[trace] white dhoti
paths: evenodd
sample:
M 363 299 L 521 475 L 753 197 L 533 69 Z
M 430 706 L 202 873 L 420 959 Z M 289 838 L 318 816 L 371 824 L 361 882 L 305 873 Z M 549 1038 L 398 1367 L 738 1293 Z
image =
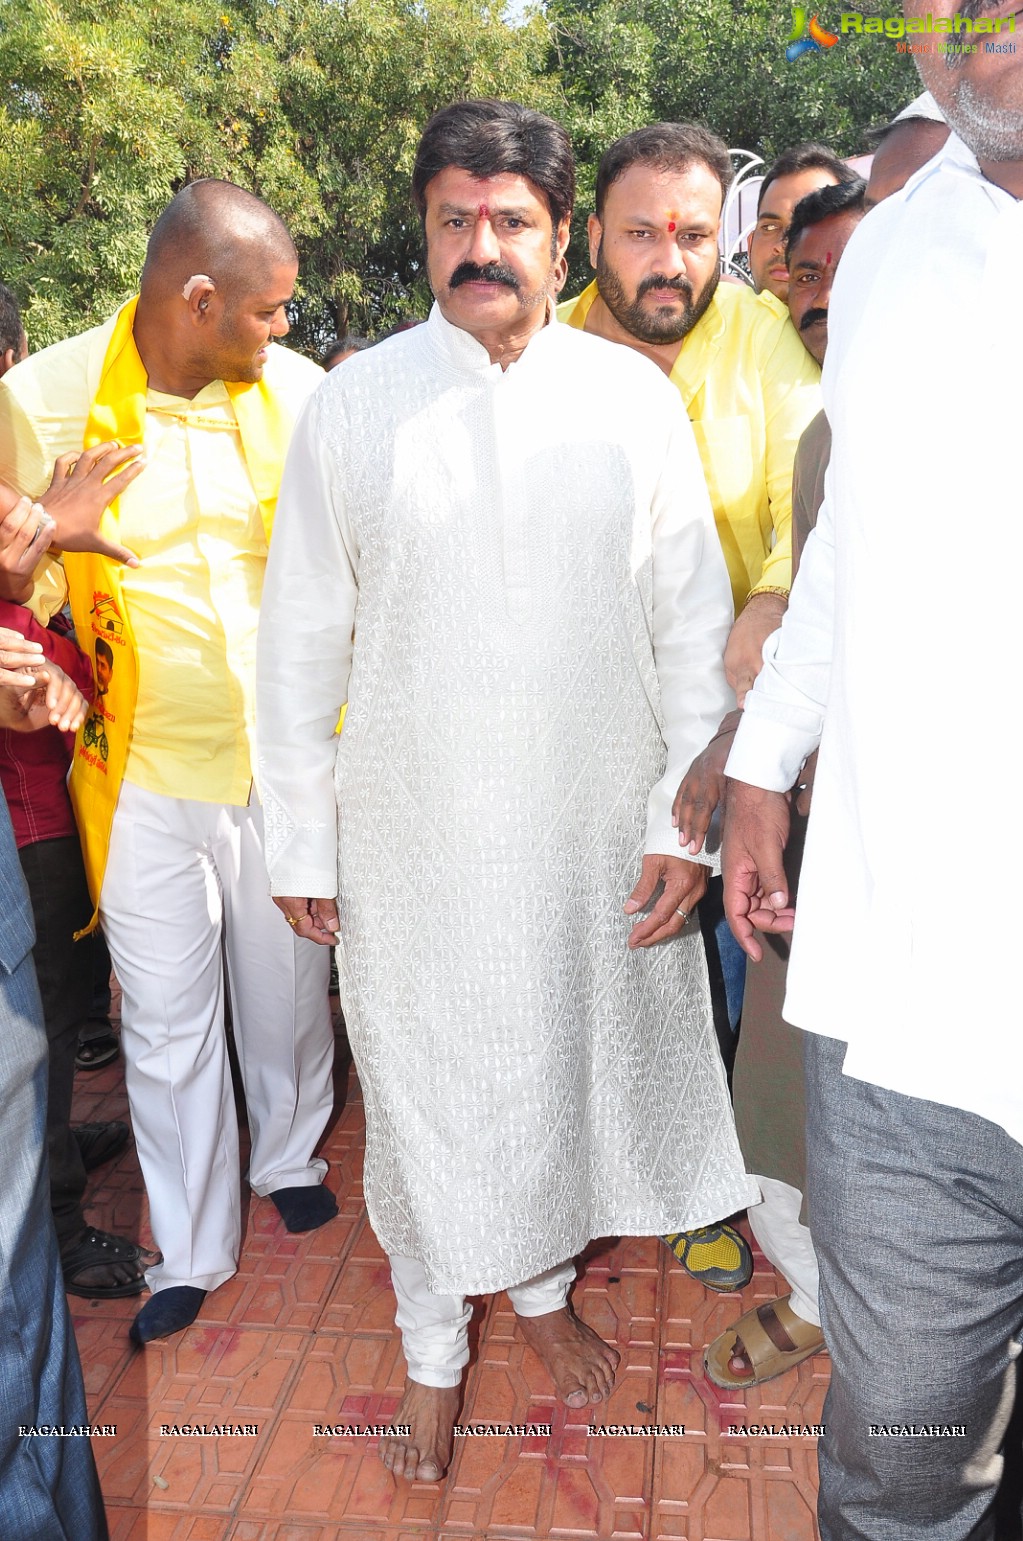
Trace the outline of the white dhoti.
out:
M 124 782 L 115 816 L 101 901 L 101 918 L 122 994 L 122 1036 L 131 1118 L 149 1200 L 152 1231 L 164 1261 L 146 1273 L 151 1290 L 183 1285 L 212 1290 L 237 1271 L 241 1221 L 238 1129 L 224 1025 L 224 976 L 228 983 L 235 1043 L 245 1091 L 251 1140 L 249 1183 L 256 1194 L 321 1183 L 327 1164 L 312 1155 L 332 1109 L 333 1036 L 328 1001 L 329 950 L 295 938 L 267 894 L 260 809 L 167 798 Z

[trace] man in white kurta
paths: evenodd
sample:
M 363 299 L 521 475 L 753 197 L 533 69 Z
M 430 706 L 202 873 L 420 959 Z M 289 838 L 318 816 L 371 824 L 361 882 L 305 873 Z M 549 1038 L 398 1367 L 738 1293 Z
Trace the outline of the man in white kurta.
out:
M 726 902 L 751 955 L 761 950 L 751 928 L 779 929 L 792 922 L 779 858 L 790 788 L 809 752 L 820 744 L 784 1014 L 806 1032 L 808 1190 L 811 1230 L 820 1262 L 822 1320 L 834 1367 L 819 1457 L 824 1539 L 987 1541 L 996 1534 L 992 1506 L 1012 1404 L 1023 1312 L 1023 1076 L 1017 1004 L 1006 972 L 993 965 L 992 943 L 1015 912 L 1023 850 L 1018 819 L 1017 612 L 1023 556 L 1018 449 L 1022 327 L 1015 262 L 1023 232 L 1023 67 L 1011 55 L 979 50 L 948 65 L 939 53 L 920 56 L 921 73 L 956 132 L 901 193 L 870 213 L 850 241 L 834 288 L 823 387 L 833 444 L 821 517 L 808 542 L 783 628 L 770 641 L 726 770 L 732 778 L 725 840 Z M 950 5 L 932 6 L 934 18 L 952 19 Z
M 391 1259 L 412 1382 L 452 1391 L 469 1353 L 463 1340 L 439 1356 L 422 1334 L 431 1294 L 464 1321 L 464 1295 L 509 1288 L 521 1317 L 564 1319 L 573 1255 L 594 1236 L 672 1231 L 721 1218 L 747 1202 L 753 1190 L 742 1169 L 713 1031 L 700 931 L 672 884 L 702 892 L 703 871 L 678 860 L 670 806 L 679 778 L 729 699 L 720 660 L 731 617 L 729 588 L 691 430 L 675 391 L 647 361 L 557 323 L 543 288 L 535 291 L 526 341 L 505 368 L 496 327 L 459 325 L 492 304 L 487 282 L 447 289 L 445 254 L 463 238 L 481 269 L 503 261 L 526 287 L 530 275 L 512 210 L 545 224 L 531 256 L 546 283 L 556 260 L 549 209 L 527 177 L 498 174 L 480 181 L 454 165 L 428 182 L 426 223 L 436 304 L 427 323 L 356 357 L 326 381 L 299 422 L 286 468 L 259 629 L 258 734 L 272 892 L 284 896 L 339 896 L 341 998 L 367 1105 L 366 1199 L 372 1224 Z M 683 934 L 651 949 L 629 945 L 632 917 L 623 911 L 646 851 L 648 883 L 629 907 L 638 911 L 663 875 L 669 897 L 632 937 Z M 611 1373 L 553 1366 L 556 1386 L 573 1405 L 607 1395 Z M 394 1462 L 407 1475 L 440 1475 L 443 1440 L 427 1462 L 418 1456 Z M 436 207 L 456 209 L 457 237 L 433 226 Z M 292 921 L 307 929 L 306 902 L 281 898 Z M 417 1404 L 409 1401 L 396 1420 L 414 1424 Z M 333 731 L 343 701 L 348 709 L 339 741 Z

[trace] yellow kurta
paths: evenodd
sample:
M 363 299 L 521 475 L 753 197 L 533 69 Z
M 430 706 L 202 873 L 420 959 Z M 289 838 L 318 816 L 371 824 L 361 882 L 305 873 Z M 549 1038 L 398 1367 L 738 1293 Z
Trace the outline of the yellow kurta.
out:
M 267 547 L 261 514 L 243 452 L 234 408 L 223 384 L 216 381 L 190 400 L 147 391 L 144 442 L 147 468 L 120 498 L 120 538 L 140 557 L 140 568 L 122 570 L 123 590 L 139 656 L 139 689 L 125 778 L 147 790 L 175 797 L 240 805 L 250 798 L 253 756 L 255 634 Z M 112 321 L 34 356 L 0 382 L 0 476 L 31 496 L 46 487 L 55 457 L 79 448 L 113 326 Z M 318 368 L 298 355 L 277 347 L 270 350 L 264 377 L 295 413 L 322 376 Z
M 738 614 L 750 593 L 762 588 L 788 590 L 791 580 L 791 484 L 794 455 L 801 433 L 820 408 L 820 370 L 803 345 L 786 314 L 773 298 L 732 283 L 720 283 L 707 311 L 684 341 L 669 377 L 680 392 L 694 429 Z M 559 306 L 558 318 L 582 330 L 598 291 L 595 280 L 580 296 Z

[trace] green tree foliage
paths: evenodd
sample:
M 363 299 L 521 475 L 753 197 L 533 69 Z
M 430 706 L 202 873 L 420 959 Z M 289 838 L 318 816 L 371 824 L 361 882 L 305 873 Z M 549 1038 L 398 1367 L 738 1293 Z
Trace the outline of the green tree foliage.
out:
M 543 76 L 548 30 L 539 16 L 515 28 L 502 21 L 498 0 L 149 0 L 144 7 L 116 0 L 0 0 L 0 274 L 21 298 L 33 343 L 42 346 L 108 314 L 137 284 L 148 230 L 174 190 L 200 176 L 226 176 L 265 197 L 287 220 L 303 255 L 302 283 L 295 311 L 297 341 L 314 348 L 335 331 L 376 328 L 426 307 L 428 297 L 420 269 L 419 229 L 406 189 L 418 132 L 433 109 L 461 95 L 501 94 L 558 110 L 557 87 Z
M 922 89 L 911 56 L 898 54 L 893 40 L 843 36 L 834 47 L 787 62 L 784 51 L 792 29 L 792 10 L 786 0 L 551 0 L 547 13 L 552 35 L 551 67 L 558 70 L 569 104 L 568 117 L 582 165 L 579 209 L 590 211 L 593 178 L 601 150 L 617 135 L 655 120 L 701 120 L 733 146 L 753 151 L 768 161 L 787 147 L 808 139 L 822 140 L 844 156 L 865 152 L 864 130 L 887 121 Z M 589 276 L 581 224 L 578 220 L 570 256 L 573 283 Z M 902 15 L 898 0 L 870 0 L 869 14 Z M 838 5 L 818 12 L 820 21 L 837 30 L 840 12 Z
M 767 156 L 804 137 L 822 137 L 844 153 L 861 149 L 864 126 L 887 118 L 919 89 L 911 60 L 882 39 L 844 38 L 833 50 L 785 63 L 790 11 L 772 0 L 557 0 L 509 20 L 501 0 L 146 0 L 0 0 L 0 274 L 22 299 L 34 346 L 55 340 L 108 314 L 137 284 L 148 230 L 171 194 L 189 179 L 225 176 L 257 191 L 286 218 L 301 250 L 302 270 L 295 311 L 295 340 L 311 349 L 345 330 L 373 332 L 428 307 L 418 219 L 408 197 L 408 180 L 418 133 L 432 109 L 463 95 L 499 94 L 550 111 L 570 127 L 580 162 L 580 211 L 590 210 L 596 161 L 612 138 L 651 119 L 701 117 L 729 140 Z M 587 273 L 580 218 L 574 248 L 573 286 Z M 894 12 L 895 0 L 871 7 Z

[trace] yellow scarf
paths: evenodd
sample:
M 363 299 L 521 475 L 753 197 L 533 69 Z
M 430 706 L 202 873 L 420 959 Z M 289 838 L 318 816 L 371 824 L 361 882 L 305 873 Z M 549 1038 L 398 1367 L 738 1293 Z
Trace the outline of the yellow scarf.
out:
M 82 935 L 95 928 L 111 830 L 129 751 L 138 687 L 137 650 L 122 589 L 122 565 L 95 553 L 67 553 L 64 559 L 73 617 L 80 646 L 94 658 L 96 639 L 104 641 L 115 657 L 105 695 L 97 697 L 77 738 L 69 788 L 80 834 L 94 912 Z M 86 425 L 83 449 L 112 440 L 124 445 L 143 444 L 148 377 L 134 340 L 133 324 L 138 301 L 137 296 L 120 309 L 103 362 L 99 384 Z M 226 384 L 239 425 L 242 447 L 269 542 L 283 464 L 294 421 L 264 381 L 253 384 Z M 118 540 L 119 510 L 116 498 L 103 516 L 103 534 L 111 540 Z

